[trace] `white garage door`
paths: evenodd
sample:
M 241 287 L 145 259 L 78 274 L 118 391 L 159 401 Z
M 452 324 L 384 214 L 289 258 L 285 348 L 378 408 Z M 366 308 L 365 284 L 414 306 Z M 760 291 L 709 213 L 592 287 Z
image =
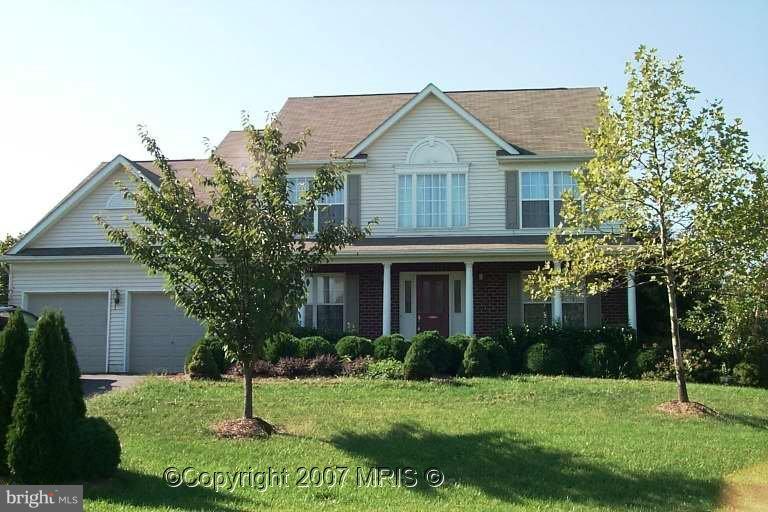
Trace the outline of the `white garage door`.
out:
M 73 341 L 80 370 L 84 373 L 105 372 L 106 364 L 107 330 L 107 314 L 108 302 L 107 293 L 29 293 L 27 301 L 27 306 L 29 310 L 38 315 L 46 308 L 58 310 L 62 310 L 65 317 L 66 325 Z
M 190 347 L 203 335 L 204 330 L 198 322 L 185 316 L 164 293 L 131 293 L 130 341 L 129 348 L 129 371 L 137 373 L 162 372 L 178 372 L 183 371 L 184 360 Z

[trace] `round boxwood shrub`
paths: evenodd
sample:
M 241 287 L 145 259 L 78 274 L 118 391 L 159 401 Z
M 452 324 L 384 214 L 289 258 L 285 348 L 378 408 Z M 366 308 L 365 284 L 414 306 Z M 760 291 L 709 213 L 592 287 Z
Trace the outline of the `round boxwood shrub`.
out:
M 218 379 L 220 375 L 219 369 L 208 346 L 204 344 L 200 344 L 196 348 L 189 363 L 185 369 L 187 374 L 193 379 Z
M 490 366 L 491 373 L 495 375 L 500 375 L 508 371 L 510 366 L 509 357 L 508 353 L 505 347 L 503 346 L 494 339 L 490 337 L 484 337 L 477 340 L 485 349 L 487 353 Z
M 602 342 L 591 346 L 586 349 L 580 361 L 580 366 L 584 375 L 591 377 L 614 377 L 618 375 L 619 369 L 619 363 L 618 356 L 612 348 Z
M 543 343 L 535 343 L 529 347 L 526 353 L 526 369 L 532 373 L 547 375 L 555 375 L 564 373 L 565 365 L 565 359 L 562 352 L 556 348 L 550 347 Z
M 73 449 L 73 472 L 78 478 L 87 479 L 106 478 L 114 474 L 120 462 L 121 454 L 121 447 L 119 439 L 115 431 L 102 417 L 87 417 L 80 420 L 75 426 L 72 443 Z
M 446 341 L 437 331 L 425 331 L 414 336 L 409 347 L 409 351 L 416 349 L 426 352 L 428 358 L 436 374 L 447 375 L 455 375 L 460 369 L 463 354 L 459 352 L 457 347 L 449 344 Z
M 462 374 L 468 377 L 475 377 L 492 375 L 492 368 L 489 360 L 489 356 L 487 346 L 479 340 L 473 338 L 469 343 L 464 353 L 462 364 Z
M 346 357 L 350 359 L 354 359 L 373 355 L 373 345 L 369 339 L 358 336 L 345 336 L 336 343 L 336 351 L 339 357 Z
M 464 334 L 455 334 L 446 338 L 446 342 L 450 345 L 457 347 L 462 354 L 464 353 L 474 337 Z
M 404 378 L 408 380 L 422 380 L 431 378 L 435 373 L 435 369 L 430 359 L 430 354 L 426 347 L 421 344 L 416 345 L 412 342 L 410 347 L 406 355 L 403 366 Z
M 296 355 L 301 358 L 310 359 L 323 355 L 336 355 L 336 351 L 333 345 L 323 337 L 319 336 L 309 336 L 298 340 Z
M 376 360 L 383 360 L 392 359 L 403 362 L 408 348 L 408 344 L 400 334 L 383 335 L 376 339 L 373 343 L 374 350 L 373 355 Z
M 204 336 L 191 346 L 187 354 L 185 361 L 185 368 L 188 366 L 198 346 L 205 345 L 210 352 L 218 368 L 220 374 L 225 372 L 230 365 L 230 361 L 227 358 L 223 347 L 219 340 L 211 336 Z
M 288 333 L 278 333 L 269 338 L 266 342 L 264 349 L 265 360 L 267 360 L 274 364 L 281 358 L 289 358 L 296 357 L 298 346 L 298 341 L 296 337 Z
M 658 362 L 659 358 L 657 350 L 653 348 L 649 348 L 640 350 L 635 357 L 635 369 L 638 376 L 649 373 L 654 371 Z
M 742 362 L 735 365 L 733 369 L 733 381 L 736 385 L 743 386 L 758 386 L 760 382 L 759 368 L 754 363 Z

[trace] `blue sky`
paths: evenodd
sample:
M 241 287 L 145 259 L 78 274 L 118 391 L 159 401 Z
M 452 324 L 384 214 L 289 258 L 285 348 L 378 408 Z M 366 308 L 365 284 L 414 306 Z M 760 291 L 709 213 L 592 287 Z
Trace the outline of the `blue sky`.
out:
M 215 2 L 175 1 L 45 2 L 0 0 L 2 23 L 0 37 L 0 149 L 3 159 L 0 211 L 0 235 L 27 230 L 99 163 L 121 153 L 137 160 L 146 156 L 136 137 L 136 123 L 146 123 L 171 158 L 203 157 L 202 137 L 218 142 L 228 130 L 238 128 L 239 112 L 244 109 L 260 120 L 267 111 L 278 111 L 287 96 L 416 91 L 431 81 L 443 90 L 607 86 L 614 95 L 624 88 L 623 66 L 640 43 L 659 48 L 664 58 L 684 54 L 688 81 L 699 88 L 705 98 L 722 98 L 730 116 L 743 118 L 755 153 L 768 156 L 768 36 L 768 1 L 715 2 L 491 2 L 396 2 Z

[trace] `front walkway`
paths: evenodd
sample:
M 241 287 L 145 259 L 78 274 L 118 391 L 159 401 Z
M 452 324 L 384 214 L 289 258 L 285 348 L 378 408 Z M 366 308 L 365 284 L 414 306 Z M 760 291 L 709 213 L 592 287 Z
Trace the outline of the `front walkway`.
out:
M 111 391 L 128 389 L 140 383 L 145 377 L 141 375 L 94 374 L 83 374 L 81 377 L 81 383 L 84 394 L 86 398 Z

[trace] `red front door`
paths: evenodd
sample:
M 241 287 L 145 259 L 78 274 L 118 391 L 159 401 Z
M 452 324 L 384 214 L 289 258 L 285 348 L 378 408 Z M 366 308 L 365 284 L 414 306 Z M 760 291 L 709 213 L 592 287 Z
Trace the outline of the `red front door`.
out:
M 447 275 L 418 275 L 417 280 L 417 332 L 436 330 L 443 336 L 448 336 L 449 332 L 449 281 Z

